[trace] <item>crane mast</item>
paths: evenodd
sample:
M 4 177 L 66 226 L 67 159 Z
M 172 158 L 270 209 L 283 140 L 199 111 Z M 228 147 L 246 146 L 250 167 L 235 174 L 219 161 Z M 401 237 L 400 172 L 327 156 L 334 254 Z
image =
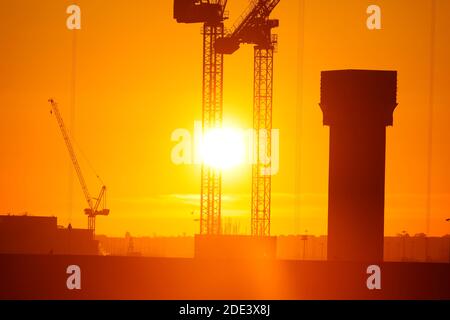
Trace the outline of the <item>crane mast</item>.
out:
M 271 194 L 271 175 L 270 166 L 265 159 L 271 159 L 272 141 L 272 107 L 273 85 L 273 62 L 274 46 L 265 47 L 255 46 L 254 51 L 254 90 L 253 127 L 255 135 L 254 144 L 256 158 L 252 168 L 252 193 L 251 216 L 251 233 L 255 236 L 270 236 Z
M 216 41 L 216 51 L 225 54 L 233 54 L 243 43 L 254 44 L 254 70 L 253 103 L 254 154 L 255 158 L 252 170 L 252 191 L 251 214 L 251 232 L 253 236 L 265 237 L 270 235 L 271 201 L 271 166 L 266 159 L 271 159 L 272 141 L 272 117 L 273 83 L 273 63 L 277 40 L 276 35 L 272 35 L 271 30 L 279 25 L 278 20 L 272 20 L 268 17 L 281 0 L 252 0 L 247 11 L 242 17 L 239 23 L 235 24 L 234 30 Z
M 224 37 L 224 20 L 226 19 L 225 8 L 228 0 L 174 0 L 174 17 L 178 23 L 203 23 L 202 33 L 203 37 L 203 68 L 202 91 L 202 124 L 203 134 L 209 130 L 215 128 L 220 128 L 222 125 L 223 111 L 223 54 L 216 51 L 216 40 Z M 203 163 L 201 169 L 200 234 L 205 235 L 216 235 L 221 233 L 221 198 L 222 174 L 221 170 Z
M 51 113 L 54 114 L 67 148 L 68 152 L 76 173 L 85 198 L 89 208 L 84 209 L 85 214 L 88 216 L 88 228 L 92 233 L 92 235 L 95 235 L 95 220 L 97 215 L 109 215 L 109 209 L 105 209 L 106 201 L 106 186 L 102 186 L 97 198 L 92 198 L 90 194 L 78 161 L 70 138 L 66 127 L 62 117 L 57 103 L 53 99 L 49 99 L 49 104 L 50 102 L 52 108 Z M 101 203 L 103 203 L 103 207 L 100 211 L 99 208 Z
M 203 27 L 203 87 L 202 94 L 203 98 L 202 105 L 202 125 L 203 135 L 210 129 L 222 127 L 223 111 L 223 55 L 216 52 L 215 47 L 216 39 L 224 36 L 224 27 L 223 23 L 219 23 L 215 24 L 205 23 Z M 213 235 L 221 233 L 221 196 L 222 174 L 221 170 L 203 163 L 201 170 L 201 197 L 200 220 L 200 234 L 204 234 Z

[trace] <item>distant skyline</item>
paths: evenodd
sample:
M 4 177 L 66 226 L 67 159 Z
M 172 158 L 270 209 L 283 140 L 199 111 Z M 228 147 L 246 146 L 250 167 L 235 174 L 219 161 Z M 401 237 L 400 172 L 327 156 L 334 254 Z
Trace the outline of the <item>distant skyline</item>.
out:
M 179 127 L 194 131 L 193 122 L 201 119 L 201 44 L 200 25 L 180 25 L 172 17 L 172 1 L 161 0 L 97 1 L 75 1 L 82 9 L 82 29 L 76 32 L 76 109 L 71 111 L 73 32 L 66 29 L 66 8 L 73 2 L 24 0 L 0 3 L 0 160 L 0 213 L 28 213 L 32 215 L 57 216 L 60 225 L 87 228 L 87 219 L 82 212 L 86 205 L 55 120 L 49 114 L 48 98 L 53 97 L 60 103 L 61 112 L 75 139 L 76 151 L 92 194 L 96 194 L 100 188 L 91 165 L 108 186 L 108 205 L 111 215 L 97 218 L 97 233 L 121 237 L 128 231 L 134 236 L 194 234 L 198 232 L 200 168 L 196 166 L 174 165 L 171 160 L 171 133 Z M 431 58 L 431 1 L 384 0 L 376 1 L 382 11 L 382 30 L 368 30 L 366 26 L 368 0 L 303 0 L 299 1 L 281 1 L 272 16 L 280 20 L 278 51 L 275 56 L 274 105 L 273 127 L 280 130 L 280 171 L 273 179 L 272 212 L 272 235 L 302 234 L 321 235 L 327 233 L 328 141 L 329 129 L 323 126 L 319 103 L 320 71 L 338 69 L 374 69 L 398 71 L 398 106 L 394 114 L 394 127 L 387 130 L 385 236 L 394 235 L 406 230 L 412 235 L 426 231 L 428 127 L 431 59 L 435 64 L 434 96 L 431 235 L 439 236 L 450 233 L 450 225 L 445 220 L 450 217 L 450 131 L 448 123 L 450 116 L 450 45 L 448 41 L 450 1 L 437 0 L 435 56 Z M 252 127 L 253 48 L 244 45 L 239 52 L 225 58 L 224 109 L 225 125 L 245 129 Z M 250 231 L 251 166 L 246 164 L 225 171 L 223 185 L 223 216 L 241 225 L 241 230 Z M 247 6 L 245 2 L 229 1 L 230 20 L 225 23 L 229 28 Z

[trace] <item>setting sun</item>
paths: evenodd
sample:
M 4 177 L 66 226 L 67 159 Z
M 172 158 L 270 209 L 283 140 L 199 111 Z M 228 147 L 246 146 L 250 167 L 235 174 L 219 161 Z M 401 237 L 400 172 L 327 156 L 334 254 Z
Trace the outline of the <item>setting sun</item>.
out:
M 213 129 L 205 133 L 200 149 L 201 158 L 204 163 L 218 169 L 229 169 L 235 167 L 244 163 L 245 159 L 245 151 L 246 149 L 244 135 L 242 130 L 230 128 L 219 128 Z

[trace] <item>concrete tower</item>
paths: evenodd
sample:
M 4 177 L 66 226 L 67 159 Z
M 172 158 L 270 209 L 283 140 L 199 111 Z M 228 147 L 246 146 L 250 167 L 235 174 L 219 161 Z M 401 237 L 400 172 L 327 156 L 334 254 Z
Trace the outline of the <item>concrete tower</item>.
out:
M 330 128 L 329 184 L 328 227 L 328 260 L 377 262 L 383 260 L 385 181 L 386 126 L 393 125 L 393 112 L 396 107 L 397 71 L 341 70 L 321 72 L 321 107 L 324 117 L 324 124 Z

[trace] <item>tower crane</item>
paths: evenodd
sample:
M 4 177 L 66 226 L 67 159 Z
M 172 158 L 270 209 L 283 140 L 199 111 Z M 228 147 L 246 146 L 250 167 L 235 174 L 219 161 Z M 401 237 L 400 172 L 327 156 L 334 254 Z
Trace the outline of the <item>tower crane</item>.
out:
M 49 99 L 49 104 L 50 102 L 52 108 L 50 113 L 54 114 L 59 126 L 73 165 L 86 200 L 89 208 L 84 209 L 84 213 L 88 216 L 88 230 L 92 231 L 92 236 L 96 235 L 95 234 L 95 226 L 96 216 L 100 215 L 103 216 L 108 216 L 110 211 L 109 209 L 106 209 L 106 187 L 104 184 L 101 188 L 98 197 L 96 198 L 91 197 L 90 193 L 81 170 L 68 133 L 62 117 L 57 103 L 53 99 Z
M 178 23 L 203 23 L 202 33 L 203 37 L 203 64 L 202 99 L 202 123 L 203 133 L 213 128 L 220 128 L 222 125 L 223 113 L 223 54 L 216 52 L 216 42 L 218 38 L 224 37 L 224 21 L 227 17 L 225 11 L 227 0 L 174 0 L 174 17 Z M 222 175 L 221 171 L 202 163 L 201 178 L 200 234 L 205 235 L 216 235 L 221 233 L 221 197 Z
M 272 29 L 278 27 L 279 20 L 269 19 L 271 13 L 281 0 L 252 0 L 246 13 L 243 14 L 241 19 L 230 33 L 216 40 L 216 53 L 232 54 L 239 49 L 240 45 L 245 43 L 254 45 L 254 86 L 253 109 L 253 127 L 255 134 L 255 153 L 256 158 L 252 170 L 252 193 L 251 216 L 251 232 L 253 236 L 270 236 L 271 192 L 271 178 L 270 167 L 267 163 L 266 159 L 271 157 L 272 141 L 272 108 L 273 86 L 273 60 L 278 38 L 272 34 Z

